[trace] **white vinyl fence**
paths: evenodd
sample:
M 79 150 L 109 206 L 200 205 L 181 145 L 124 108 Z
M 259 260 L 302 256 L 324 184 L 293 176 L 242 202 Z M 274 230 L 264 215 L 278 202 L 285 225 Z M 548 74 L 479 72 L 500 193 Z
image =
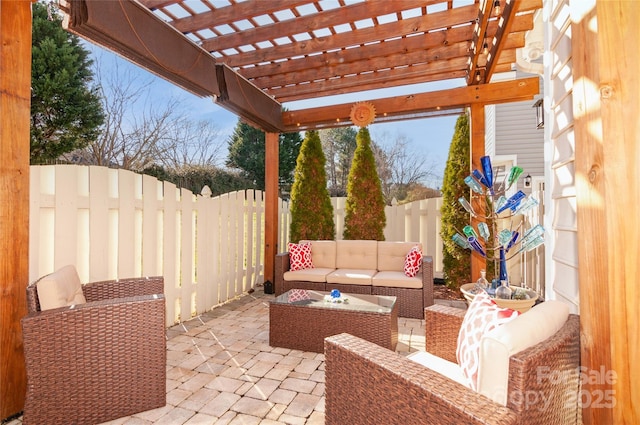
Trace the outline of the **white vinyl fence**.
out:
M 82 282 L 89 282 L 129 277 L 163 275 L 165 280 L 165 294 L 167 301 L 167 326 L 188 319 L 236 297 L 263 282 L 264 212 L 264 192 L 248 190 L 213 197 L 197 195 L 156 178 L 127 171 L 96 166 L 51 165 L 30 167 L 30 233 L 29 276 L 32 281 L 67 264 L 75 264 Z M 387 208 L 386 240 L 422 242 L 424 253 L 433 256 L 436 276 L 442 276 L 442 243 L 439 235 L 441 197 Z M 279 252 L 286 250 L 290 220 L 287 202 L 279 201 Z M 342 238 L 345 198 L 333 198 L 332 202 L 336 216 L 336 238 Z
M 544 296 L 545 292 L 545 250 L 543 245 L 529 252 L 521 254 L 519 258 L 522 284 L 534 290 L 539 294 Z M 527 213 L 524 218 L 525 229 L 529 229 L 538 224 L 543 224 L 544 208 L 544 186 L 541 184 L 539 188 L 534 188 L 531 195 L 540 202 L 537 208 L 534 208 Z
M 127 277 L 164 275 L 167 304 L 167 324 L 171 325 L 233 298 L 254 287 L 262 279 L 264 211 L 262 192 L 250 190 L 225 194 L 214 198 L 193 195 L 190 191 L 178 189 L 172 183 L 160 182 L 156 178 L 127 171 L 94 166 L 57 165 L 31 167 L 30 220 L 30 282 L 67 264 L 75 264 L 82 282 L 89 282 Z

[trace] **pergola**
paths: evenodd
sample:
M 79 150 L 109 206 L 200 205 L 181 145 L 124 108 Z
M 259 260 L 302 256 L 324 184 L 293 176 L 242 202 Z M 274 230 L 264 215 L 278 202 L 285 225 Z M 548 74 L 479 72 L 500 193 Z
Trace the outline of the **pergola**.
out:
M 444 2 L 440 0 L 334 1 L 291 0 L 206 2 L 198 1 L 114 1 L 66 1 L 61 3 L 67 29 L 122 56 L 197 95 L 213 97 L 216 103 L 267 133 L 266 215 L 265 280 L 273 281 L 273 259 L 277 249 L 276 207 L 278 165 L 277 134 L 284 132 L 352 125 L 353 104 L 342 104 L 299 110 L 284 111 L 283 105 L 292 101 L 314 99 L 333 95 L 359 93 L 366 102 L 357 106 L 368 116 L 375 114 L 376 122 L 402 120 L 462 112 L 467 107 L 472 107 L 474 162 L 484 153 L 484 105 L 531 99 L 540 91 L 538 77 L 487 84 L 495 73 L 511 71 L 516 58 L 516 49 L 525 47 L 525 32 L 533 29 L 534 12 L 542 6 L 541 0 L 526 0 L 515 2 Z M 466 87 L 378 99 L 366 99 L 366 91 L 454 79 L 466 80 Z M 474 266 L 474 275 L 479 275 L 480 265 Z
M 266 132 L 266 209 L 265 280 L 273 280 L 273 260 L 277 251 L 278 133 L 350 125 L 355 114 L 375 115 L 376 122 L 404 120 L 471 111 L 472 165 L 477 168 L 480 156 L 484 155 L 485 105 L 532 99 L 539 91 L 539 77 L 490 83 L 494 74 L 511 70 L 519 48 L 525 46 L 525 33 L 533 28 L 533 13 L 542 7 L 542 0 L 371 0 L 367 1 L 263 0 L 139 0 L 61 0 L 67 30 L 117 53 L 144 68 L 197 95 L 214 99 L 216 103 Z M 0 302 L 0 419 L 21 410 L 24 380 L 19 319 L 25 314 L 24 289 L 28 280 L 29 135 L 29 102 L 31 17 L 29 0 L 2 1 L 0 35 L 3 47 L 0 71 L 2 147 L 0 151 L 0 219 L 2 295 Z M 366 98 L 369 90 L 464 78 L 466 87 L 385 98 Z M 363 102 L 286 111 L 282 106 L 288 102 L 361 92 Z M 477 275 L 481 265 L 472 262 L 473 275 Z
M 62 3 L 68 30 L 117 53 L 199 96 L 212 96 L 218 104 L 267 132 L 281 132 L 348 124 L 351 104 L 282 113 L 285 102 L 444 80 L 463 79 L 474 89 L 459 92 L 453 99 L 448 93 L 381 99 L 375 102 L 377 121 L 413 118 L 459 111 L 474 101 L 505 102 L 528 98 L 538 91 L 526 86 L 531 82 L 509 83 L 497 92 L 485 86 L 493 74 L 511 70 L 516 58 L 516 49 L 524 47 L 526 31 L 533 29 L 533 12 L 542 6 L 541 0 L 527 0 L 503 4 L 486 1 L 443 2 L 439 0 L 338 1 L 284 0 L 237 2 L 156 0 L 99 2 L 70 0 Z

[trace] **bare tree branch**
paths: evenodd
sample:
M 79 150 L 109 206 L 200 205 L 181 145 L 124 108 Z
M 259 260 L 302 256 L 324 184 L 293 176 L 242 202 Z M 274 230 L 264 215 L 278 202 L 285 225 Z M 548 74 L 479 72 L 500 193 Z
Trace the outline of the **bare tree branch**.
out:
M 327 163 L 325 168 L 327 173 L 328 187 L 331 196 L 346 196 L 348 176 L 356 147 L 356 136 L 357 132 L 350 127 L 321 130 L 319 132 L 324 153 Z
M 221 136 L 219 129 L 214 125 L 207 121 L 197 121 L 184 120 L 170 129 L 170 137 L 179 143 L 173 144 L 173 148 L 168 150 L 162 159 L 163 165 L 168 168 L 178 169 L 187 166 L 200 166 L 205 167 L 219 164 L 224 154 L 224 145 L 218 142 Z
M 214 124 L 206 121 L 194 122 L 181 109 L 184 100 L 175 96 L 162 97 L 160 102 L 157 96 L 152 96 L 153 80 L 120 68 L 116 62 L 105 73 L 100 56 L 94 61 L 96 79 L 100 84 L 100 92 L 105 113 L 105 121 L 100 136 L 81 151 L 73 152 L 68 159 L 79 162 L 98 165 L 118 167 L 137 171 L 141 171 L 155 164 L 174 170 L 186 166 L 213 166 L 220 161 L 225 144 L 219 141 L 220 134 Z
M 434 160 L 429 161 L 423 152 L 411 148 L 411 143 L 405 135 L 401 134 L 395 135 L 393 141 L 389 142 L 390 136 L 387 132 L 378 137 L 373 149 L 378 169 L 378 174 L 381 180 L 383 193 L 388 204 L 392 199 L 403 200 L 407 197 L 410 189 L 417 185 L 425 185 L 429 179 L 433 179 L 435 175 L 436 164 Z

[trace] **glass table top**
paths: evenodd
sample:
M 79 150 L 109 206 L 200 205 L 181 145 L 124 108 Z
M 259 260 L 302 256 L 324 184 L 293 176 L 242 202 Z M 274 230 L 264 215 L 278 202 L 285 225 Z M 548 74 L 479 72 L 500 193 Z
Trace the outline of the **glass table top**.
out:
M 342 293 L 339 298 L 333 298 L 329 292 L 311 290 L 293 289 L 275 298 L 271 303 L 288 305 L 305 306 L 316 308 L 350 311 L 358 311 L 384 313 L 389 313 L 393 310 L 396 300 L 396 296 L 389 296 L 358 294 Z

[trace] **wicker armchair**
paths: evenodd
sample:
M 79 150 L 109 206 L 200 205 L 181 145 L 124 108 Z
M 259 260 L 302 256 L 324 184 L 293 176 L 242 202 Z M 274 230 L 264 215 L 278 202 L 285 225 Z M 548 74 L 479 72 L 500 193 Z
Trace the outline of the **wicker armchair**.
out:
M 87 303 L 41 311 L 35 282 L 27 287 L 28 315 L 22 319 L 27 379 L 27 392 L 22 424 L 95 424 L 166 405 L 166 358 L 164 282 L 162 277 L 152 277 L 99 282 L 81 285 Z
M 381 423 L 402 425 L 421 424 L 581 424 L 581 412 L 578 407 L 579 387 L 579 317 L 571 314 L 563 327 L 551 338 L 511 356 L 509 364 L 508 398 L 506 407 L 476 392 L 394 352 L 348 334 L 341 334 L 325 339 L 326 425 L 348 424 L 352 425 Z M 426 347 L 431 353 L 444 358 L 454 359 L 457 335 L 465 311 L 453 308 L 435 305 L 425 309 L 426 323 Z M 540 379 L 539 366 L 546 373 L 563 379 Z

